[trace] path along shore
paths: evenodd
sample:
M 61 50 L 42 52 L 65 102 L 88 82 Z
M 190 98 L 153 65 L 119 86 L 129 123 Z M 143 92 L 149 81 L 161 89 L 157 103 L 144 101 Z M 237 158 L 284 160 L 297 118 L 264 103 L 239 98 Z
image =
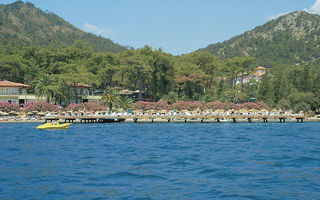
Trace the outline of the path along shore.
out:
M 0 119 L 0 123 L 44 123 L 45 119 L 42 118 L 38 119 L 30 119 L 12 118 L 8 118 L 6 119 Z M 147 123 L 156 122 L 154 123 L 168 122 L 168 120 L 163 118 L 157 118 L 155 117 L 152 121 L 149 117 L 148 119 L 139 118 L 139 123 Z M 177 122 L 185 123 L 185 121 L 184 117 L 172 117 L 170 121 L 174 123 Z M 308 117 L 303 120 L 307 122 L 312 121 L 320 121 L 320 119 L 315 117 Z M 225 119 L 222 117 L 220 121 L 220 123 L 226 123 L 233 122 L 233 120 L 229 118 L 230 119 Z M 198 123 L 200 122 L 200 118 L 196 118 L 192 119 L 188 119 L 187 122 L 189 123 L 191 122 Z M 207 123 L 215 123 L 218 122 L 214 119 L 206 119 L 202 122 Z M 274 122 L 278 123 L 279 119 L 275 116 L 275 118 L 270 118 L 269 117 L 268 122 Z M 124 121 L 120 123 L 132 123 L 134 122 L 134 118 L 129 118 Z M 286 122 L 295 122 L 297 118 L 292 118 L 288 117 L 287 119 L 286 117 Z M 242 119 L 237 119 L 237 122 L 248 122 L 248 120 L 244 118 Z M 252 119 L 252 122 L 263 122 L 263 120 L 261 119 Z M 80 123 L 80 119 L 76 119 L 73 123 Z M 61 119 L 60 118 L 59 123 L 63 123 L 65 121 Z

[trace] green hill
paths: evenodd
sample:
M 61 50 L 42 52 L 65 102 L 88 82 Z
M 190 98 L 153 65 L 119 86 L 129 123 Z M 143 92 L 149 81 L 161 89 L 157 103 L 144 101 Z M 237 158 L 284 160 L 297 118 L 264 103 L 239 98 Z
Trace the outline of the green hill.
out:
M 221 58 L 242 57 L 246 57 L 248 56 L 257 58 L 257 64 L 271 67 L 275 64 L 293 64 L 302 63 L 306 64 L 310 63 L 319 62 L 320 50 L 319 46 L 320 44 L 320 16 L 301 11 L 297 11 L 280 17 L 278 19 L 272 20 L 261 26 L 256 27 L 252 30 L 223 42 L 209 45 L 205 48 L 200 49 L 197 51 L 208 51 Z
M 92 46 L 93 50 L 97 52 L 117 52 L 128 49 L 127 48 L 113 42 L 109 39 L 89 33 L 87 33 L 77 28 L 60 17 L 52 13 L 45 12 L 37 8 L 32 3 L 26 2 L 18 1 L 14 3 L 6 5 L 0 5 L 0 44 L 16 47 L 31 45 L 49 46 L 72 45 L 79 41 L 85 42 Z

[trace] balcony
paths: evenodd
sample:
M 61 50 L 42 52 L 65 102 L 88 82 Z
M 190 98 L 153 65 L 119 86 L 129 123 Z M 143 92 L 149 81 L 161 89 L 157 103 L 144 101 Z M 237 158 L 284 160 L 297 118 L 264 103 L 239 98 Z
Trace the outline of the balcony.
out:
M 0 92 L 0 96 L 16 96 L 20 95 L 19 92 Z

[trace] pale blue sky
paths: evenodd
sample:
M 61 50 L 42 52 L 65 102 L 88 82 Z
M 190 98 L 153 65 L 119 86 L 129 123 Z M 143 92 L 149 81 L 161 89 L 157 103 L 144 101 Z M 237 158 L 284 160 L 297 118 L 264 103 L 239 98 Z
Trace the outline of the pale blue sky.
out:
M 265 23 L 276 15 L 305 9 L 314 13 L 320 13 L 320 0 L 30 0 L 36 7 L 53 12 L 79 28 L 109 38 L 122 45 L 127 45 L 138 48 L 148 45 L 154 48 L 161 48 L 165 51 L 175 55 L 189 53 L 212 43 L 221 42 Z M 0 4 L 6 4 L 14 2 L 13 0 L 1 0 Z

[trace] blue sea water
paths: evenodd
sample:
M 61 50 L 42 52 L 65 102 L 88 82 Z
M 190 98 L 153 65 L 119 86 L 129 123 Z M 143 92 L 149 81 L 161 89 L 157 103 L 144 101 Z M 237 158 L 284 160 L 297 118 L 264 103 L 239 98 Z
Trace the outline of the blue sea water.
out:
M 68 130 L 36 130 L 36 123 L 0 123 L 0 199 L 184 199 L 320 199 L 320 123 L 314 122 L 301 124 L 293 123 L 250 123 L 223 123 L 219 124 L 211 123 L 136 123 L 92 124 L 72 124 Z

